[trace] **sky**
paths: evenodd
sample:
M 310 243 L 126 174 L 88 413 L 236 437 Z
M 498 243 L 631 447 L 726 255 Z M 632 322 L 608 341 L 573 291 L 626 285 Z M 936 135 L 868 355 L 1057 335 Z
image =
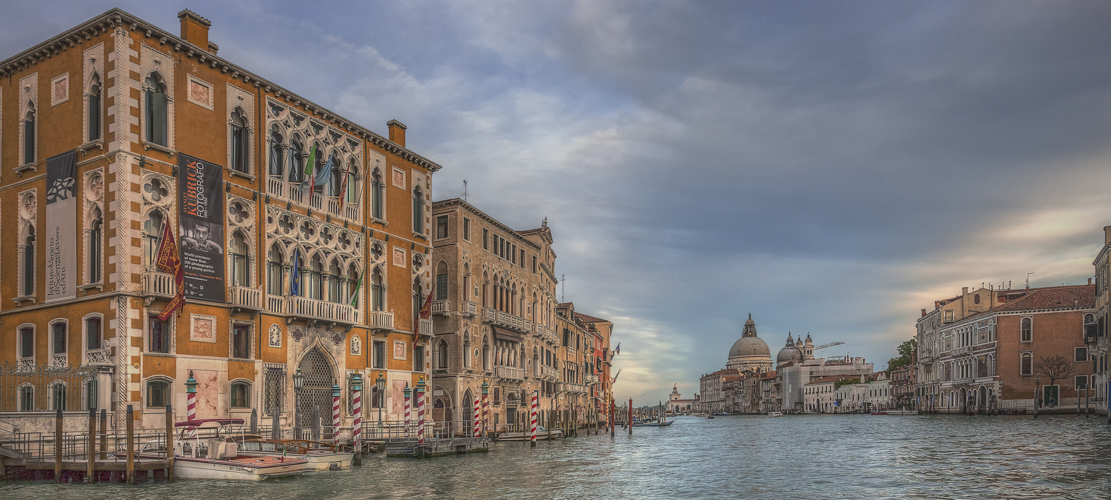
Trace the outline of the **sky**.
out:
M 555 239 L 556 273 L 566 278 L 557 293 L 583 313 L 611 320 L 622 352 L 614 359 L 615 397 L 647 404 L 666 399 L 673 384 L 691 398 L 701 375 L 721 368 L 749 313 L 774 357 L 789 333 L 811 335 L 816 345 L 845 342 L 816 354 L 862 356 L 882 370 L 900 342 L 912 338 L 921 308 L 983 284 L 1035 287 L 1086 283 L 1111 218 L 1111 63 L 1111 2 L 951 1 L 918 2 L 560 1 L 213 2 L 4 1 L 0 46 L 2 60 L 116 6 L 177 34 L 177 12 L 186 7 L 213 21 L 209 39 L 220 45 L 219 55 L 385 136 L 388 119 L 407 124 L 407 147 L 444 167 L 433 176 L 433 200 L 461 197 L 466 179 L 469 202 L 515 229 L 536 228 L 546 217 Z

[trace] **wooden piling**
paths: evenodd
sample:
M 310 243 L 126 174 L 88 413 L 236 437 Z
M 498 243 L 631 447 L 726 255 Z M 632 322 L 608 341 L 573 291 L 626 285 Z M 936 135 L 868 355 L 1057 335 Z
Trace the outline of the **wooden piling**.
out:
M 96 430 L 96 409 L 90 409 L 89 414 L 87 444 L 87 456 L 86 483 L 94 482 L 95 478 L 95 458 Z
M 167 482 L 174 482 L 174 450 L 173 439 L 174 421 L 172 409 L 172 405 L 167 404 L 165 413 L 166 417 L 166 436 L 165 441 L 167 464 L 166 475 L 165 475 Z
M 99 423 L 100 445 L 100 460 L 107 460 L 107 418 L 106 409 L 101 409 Z
M 632 436 L 633 418 L 633 402 L 632 398 L 629 399 L 628 424 L 628 433 L 630 437 Z
M 54 438 L 55 456 L 55 465 L 54 469 L 56 482 L 62 482 L 62 468 L 64 443 L 63 424 L 63 414 L 61 409 L 56 410 L 56 430 Z
M 134 432 L 134 411 L 132 405 L 128 405 L 126 413 L 126 446 L 127 452 L 126 475 L 126 483 L 130 485 L 134 485 L 135 465 Z

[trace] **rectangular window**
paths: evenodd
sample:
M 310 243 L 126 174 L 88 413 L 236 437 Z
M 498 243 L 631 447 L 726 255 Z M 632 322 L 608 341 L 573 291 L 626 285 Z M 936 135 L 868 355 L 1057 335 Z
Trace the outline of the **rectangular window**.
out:
M 280 411 L 285 392 L 285 372 L 283 366 L 275 366 L 269 365 L 265 367 L 264 390 L 264 407 L 262 410 L 264 414 L 272 415 L 276 411 Z
M 435 283 L 436 291 L 435 289 L 436 300 L 446 300 L 448 297 L 448 288 L 447 279 L 448 275 L 446 274 L 437 274 Z
M 424 354 L 424 346 L 417 345 L 414 349 L 414 371 L 423 371 L 425 367 Z
M 1079 362 L 1088 360 L 1088 355 L 1086 347 L 1075 347 L 1074 350 L 1074 361 Z
M 1084 390 L 1088 389 L 1088 375 L 1075 376 L 1075 390 Z
M 493 251 L 495 255 L 500 255 L 500 240 L 499 236 L 495 234 L 492 238 L 493 242 L 494 251 Z
M 521 268 L 525 268 L 525 264 L 526 260 L 525 251 L 522 249 L 520 252 L 520 257 L 519 264 Z
M 950 310 L 946 310 L 944 313 L 946 322 L 952 322 L 954 319 L 954 311 Z
M 161 381 L 150 381 L 147 385 L 147 407 L 151 408 L 162 407 L 166 406 L 168 398 L 168 383 Z
M 237 358 L 246 359 L 250 358 L 250 325 L 234 325 L 232 333 L 232 357 Z
M 34 330 L 30 327 L 24 327 L 19 330 L 20 336 L 20 357 L 24 359 L 33 358 L 34 356 Z
M 159 320 L 156 314 L 149 317 L 149 351 L 156 353 L 170 353 L 169 325 L 167 322 Z
M 517 262 L 517 248 L 515 244 L 511 244 L 511 250 L 510 255 L 512 264 L 516 264 Z
M 97 317 L 85 320 L 86 328 L 87 350 L 100 350 L 102 341 L 101 326 L 101 318 Z
M 386 354 L 385 350 L 386 346 L 384 341 L 374 341 L 373 346 L 373 367 L 376 369 L 386 369 Z
M 501 398 L 501 392 L 499 387 L 494 387 L 492 391 L 492 400 L 493 400 L 492 404 L 499 407 Z
M 489 234 L 487 229 L 483 228 L 482 231 L 483 235 L 482 237 L 483 249 L 485 250 L 489 250 Z
M 464 218 L 463 221 L 463 239 L 467 241 L 471 240 L 470 239 L 469 228 L 469 218 Z
M 231 385 L 230 404 L 232 408 L 246 408 L 250 407 L 249 394 L 250 396 L 249 385 L 245 383 L 234 383 Z
M 439 239 L 447 238 L 448 234 L 448 216 L 445 215 L 436 217 L 436 238 Z
M 535 274 L 537 271 L 537 257 L 533 255 L 532 260 L 532 272 Z
M 66 323 L 56 323 L 52 325 L 52 350 L 53 354 L 62 354 L 67 352 L 67 337 L 66 333 L 67 327 Z

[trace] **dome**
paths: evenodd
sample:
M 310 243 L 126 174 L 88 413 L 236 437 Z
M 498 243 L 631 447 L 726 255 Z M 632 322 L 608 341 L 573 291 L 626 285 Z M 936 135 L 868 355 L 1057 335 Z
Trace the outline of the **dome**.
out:
M 802 339 L 793 340 L 791 333 L 789 332 L 785 347 L 782 348 L 777 355 L 777 365 L 783 363 L 796 360 L 800 360 L 804 358 L 804 356 L 801 350 L 798 346 L 802 346 Z
M 756 356 L 770 358 L 770 350 L 764 341 L 754 336 L 743 337 L 735 342 L 729 352 L 729 358 L 749 357 Z

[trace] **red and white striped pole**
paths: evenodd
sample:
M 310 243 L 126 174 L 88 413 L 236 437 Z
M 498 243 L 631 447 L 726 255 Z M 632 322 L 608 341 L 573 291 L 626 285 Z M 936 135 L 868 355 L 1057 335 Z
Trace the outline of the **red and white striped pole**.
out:
M 488 393 L 489 387 L 488 382 L 484 380 L 481 390 L 482 398 L 482 412 L 483 434 L 484 436 L 488 436 L 489 432 L 488 427 Z
M 473 419 L 473 437 L 477 438 L 481 436 L 480 411 L 480 400 L 478 396 L 475 396 L 474 401 L 474 411 L 472 415 Z
M 341 420 L 340 401 L 341 389 L 337 382 L 333 387 L 333 409 L 332 432 L 333 442 L 337 445 L 339 442 L 340 436 L 339 429 L 340 431 Z
M 536 444 L 538 414 L 538 393 L 534 391 L 531 398 L 530 414 L 531 420 L 531 435 L 530 439 L 531 443 L 530 446 L 535 448 Z
M 405 435 L 406 439 L 410 439 L 411 409 L 411 402 L 412 390 L 407 384 L 404 390 L 404 421 Z
M 362 387 L 362 378 L 357 372 L 352 379 L 352 402 L 354 418 L 353 423 L 353 447 L 356 453 L 361 453 L 360 443 L 362 418 L 361 420 L 362 409 L 361 405 Z
M 190 370 L 188 379 L 185 384 L 187 389 L 187 420 L 191 421 L 196 419 L 196 398 L 197 382 L 194 377 L 192 370 Z
M 417 409 L 417 437 L 418 445 L 424 445 L 424 420 L 425 416 L 424 399 L 425 385 L 422 377 L 418 382 L 416 391 Z

